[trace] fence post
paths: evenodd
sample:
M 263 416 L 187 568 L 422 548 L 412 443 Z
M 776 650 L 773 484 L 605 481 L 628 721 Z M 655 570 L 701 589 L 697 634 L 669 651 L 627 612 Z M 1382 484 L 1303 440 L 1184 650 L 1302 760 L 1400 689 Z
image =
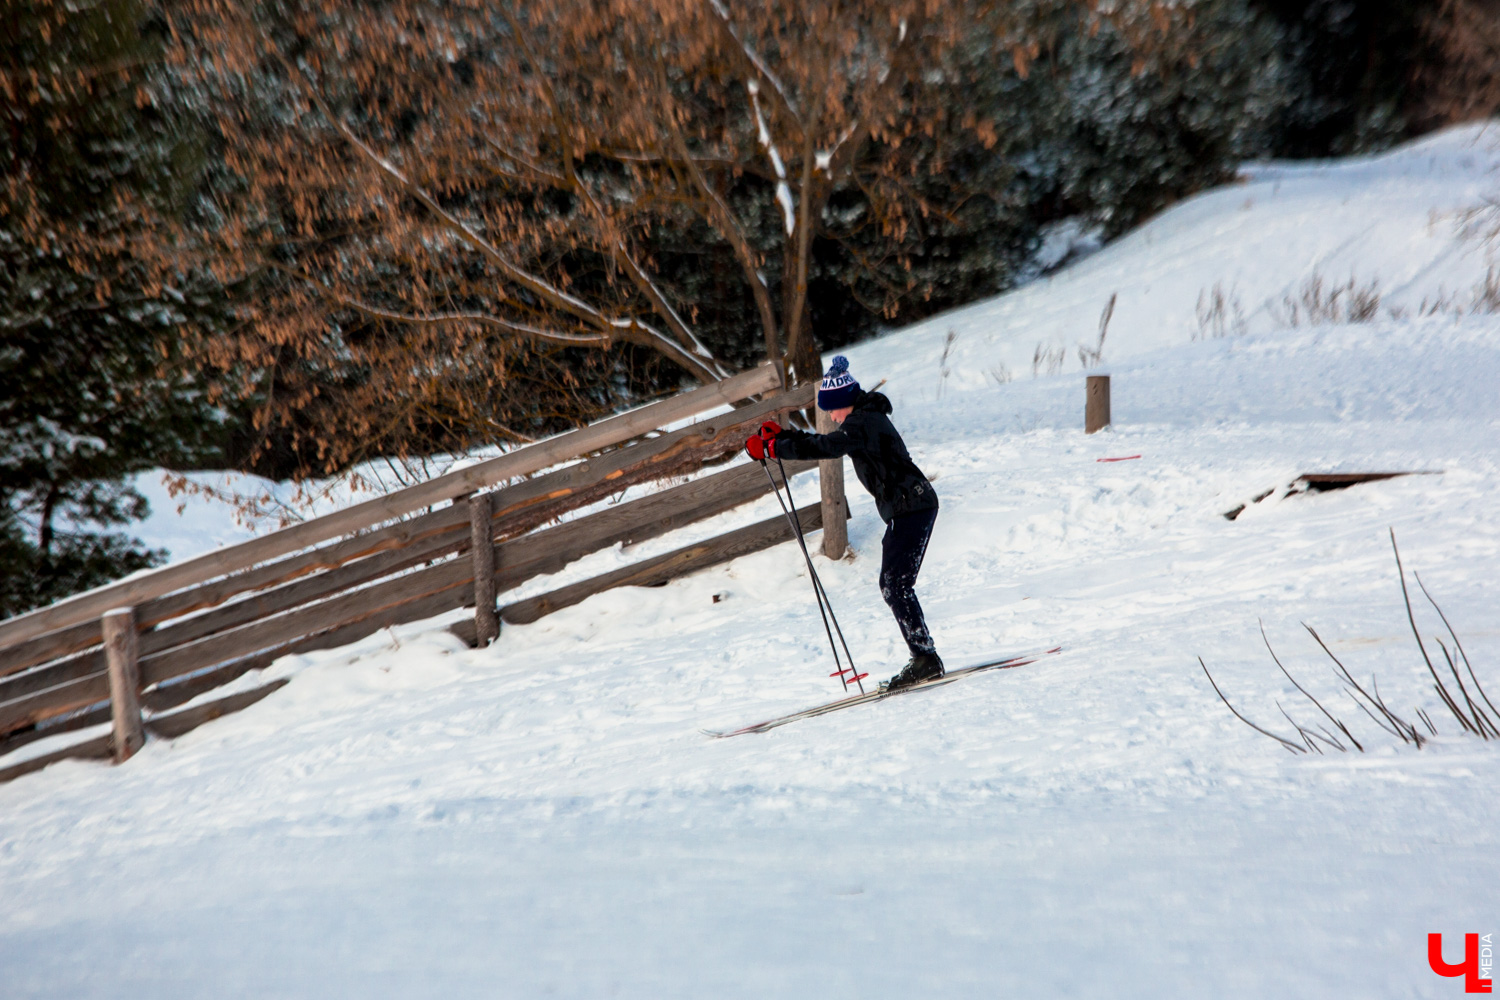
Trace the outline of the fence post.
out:
M 139 700 L 139 685 L 138 645 L 134 608 L 126 607 L 108 611 L 102 616 L 101 625 L 111 697 L 113 761 L 118 764 L 134 755 L 143 745 L 145 740 Z
M 1110 399 L 1110 377 L 1106 375 L 1092 375 L 1087 377 L 1086 392 L 1085 433 L 1092 434 L 1111 424 Z
M 479 492 L 468 498 L 469 507 L 474 580 L 476 643 L 482 649 L 499 636 L 499 621 L 495 605 L 495 549 L 492 532 L 493 492 Z
M 847 529 L 847 506 L 845 497 L 843 463 L 841 459 L 819 461 L 821 488 L 821 512 L 823 528 L 823 554 L 831 559 L 840 559 L 845 555 L 848 546 Z M 831 417 L 823 410 L 817 408 L 815 426 L 818 433 L 829 433 L 837 429 Z

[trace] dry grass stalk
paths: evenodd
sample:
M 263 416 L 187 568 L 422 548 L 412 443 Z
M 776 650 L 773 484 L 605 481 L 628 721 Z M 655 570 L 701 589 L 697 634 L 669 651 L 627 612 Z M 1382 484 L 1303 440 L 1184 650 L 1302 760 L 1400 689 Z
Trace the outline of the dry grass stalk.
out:
M 1043 375 L 1054 375 L 1061 371 L 1066 357 L 1066 350 L 1062 347 L 1055 347 L 1039 342 L 1035 349 L 1032 364 L 1034 378 Z
M 1380 291 L 1378 279 L 1365 284 L 1359 284 L 1353 276 L 1344 285 L 1328 285 L 1320 272 L 1315 272 L 1307 278 L 1298 292 L 1286 294 L 1279 304 L 1268 304 L 1269 311 L 1281 326 L 1289 327 L 1370 322 L 1378 317 L 1382 295 Z
M 1078 354 L 1081 366 L 1085 371 L 1098 367 L 1102 362 L 1102 354 L 1109 324 L 1113 316 L 1119 292 L 1113 292 L 1101 314 L 1097 339 L 1093 348 L 1082 345 L 1078 346 Z
M 1399 551 L 1392 529 L 1391 539 L 1408 620 L 1438 697 L 1459 722 L 1463 730 L 1484 739 L 1500 738 L 1500 715 L 1483 688 L 1460 641 L 1442 609 L 1418 578 L 1417 582 L 1448 632 L 1452 650 L 1439 637 L 1435 639 L 1459 694 L 1455 698 L 1431 658 L 1416 623 Z M 1199 657 L 1199 661 L 1216 692 L 1236 718 L 1295 753 L 1323 752 L 1318 743 L 1343 752 L 1345 739 L 1357 750 L 1365 753 L 1365 747 L 1342 720 L 1333 714 L 1293 676 L 1272 648 L 1262 622 L 1261 633 L 1267 649 L 1280 671 L 1344 739 L 1321 724 L 1314 729 L 1302 725 L 1277 701 L 1277 708 L 1296 731 L 1300 741 L 1280 736 L 1253 723 L 1230 703 Z M 1333 663 L 1336 677 L 1345 685 L 1344 692 L 1377 727 L 1419 750 L 1428 740 L 1415 725 L 1394 712 L 1381 696 L 1373 675 L 1368 688 L 1359 683 L 1312 626 L 1302 625 Z M 1439 732 L 1427 712 L 1419 705 L 1414 712 L 1431 735 Z M 1470 680 L 1467 685 L 1457 667 L 1462 663 Z
M 1200 294 L 1196 308 L 1197 327 L 1192 336 L 1193 340 L 1221 339 L 1226 337 L 1244 335 L 1247 329 L 1247 322 L 1239 295 L 1232 289 L 1226 292 L 1221 282 L 1216 282 L 1211 289 L 1204 289 Z

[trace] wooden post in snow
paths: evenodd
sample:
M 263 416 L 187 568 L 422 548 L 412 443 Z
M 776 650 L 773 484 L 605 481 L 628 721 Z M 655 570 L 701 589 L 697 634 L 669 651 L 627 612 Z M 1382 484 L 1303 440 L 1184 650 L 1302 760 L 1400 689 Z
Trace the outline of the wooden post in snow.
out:
M 127 607 L 108 611 L 102 616 L 101 626 L 108 673 L 113 727 L 112 736 L 113 761 L 118 764 L 132 756 L 145 744 L 139 697 L 139 675 L 137 635 L 134 608 Z
M 495 549 L 492 532 L 493 493 L 481 492 L 468 498 L 474 579 L 476 644 L 482 649 L 499 636 L 499 621 L 495 605 Z
M 1091 375 L 1087 377 L 1086 392 L 1085 433 L 1092 434 L 1111 424 L 1110 399 L 1110 377 L 1106 375 Z
M 847 524 L 847 503 L 845 498 L 843 462 L 841 458 L 819 462 L 821 489 L 821 513 L 823 529 L 823 554 L 831 559 L 842 559 L 848 548 Z M 818 433 L 825 434 L 836 430 L 837 426 L 825 411 L 817 408 L 815 427 Z

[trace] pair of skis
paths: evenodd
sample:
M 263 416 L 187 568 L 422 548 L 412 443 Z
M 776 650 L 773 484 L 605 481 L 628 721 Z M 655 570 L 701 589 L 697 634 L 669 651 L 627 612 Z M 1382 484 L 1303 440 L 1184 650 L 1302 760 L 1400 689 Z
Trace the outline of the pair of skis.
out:
M 1061 653 L 1062 647 L 1058 646 L 1015 655 L 946 672 L 942 677 L 890 691 L 884 689 L 850 696 L 800 711 L 727 731 L 702 730 L 706 736 L 722 738 L 752 733 L 762 733 L 792 722 L 904 694 L 943 686 L 986 671 L 1019 667 L 1033 663 L 1045 655 Z

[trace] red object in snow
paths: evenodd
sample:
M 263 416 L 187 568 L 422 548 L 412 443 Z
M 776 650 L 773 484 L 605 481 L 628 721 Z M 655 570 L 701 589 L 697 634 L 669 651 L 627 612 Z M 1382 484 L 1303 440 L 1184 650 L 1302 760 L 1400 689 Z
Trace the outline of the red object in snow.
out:
M 1119 462 L 1143 458 L 1142 455 L 1137 454 L 1137 455 L 1118 457 L 1102 458 L 1096 459 L 1096 462 L 1103 463 Z

